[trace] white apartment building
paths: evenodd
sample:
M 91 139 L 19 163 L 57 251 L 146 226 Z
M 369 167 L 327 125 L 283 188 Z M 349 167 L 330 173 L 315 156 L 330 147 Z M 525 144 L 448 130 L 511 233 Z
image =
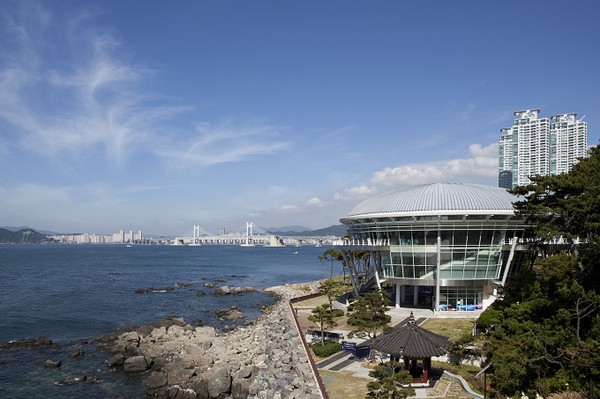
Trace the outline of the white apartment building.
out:
M 540 108 L 514 112 L 515 118 L 511 127 L 501 129 L 502 134 L 499 141 L 499 186 L 509 189 L 519 185 L 525 185 L 530 183 L 529 177 L 537 175 L 551 175 L 568 172 L 578 159 L 587 156 L 587 123 L 581 120 L 576 120 L 576 113 L 555 115 L 550 118 L 543 118 L 539 116 Z
M 587 157 L 587 123 L 582 120 L 576 120 L 577 113 L 569 113 L 571 114 L 555 115 L 551 117 L 550 132 L 550 175 L 554 174 L 567 173 L 576 162 L 578 158 Z

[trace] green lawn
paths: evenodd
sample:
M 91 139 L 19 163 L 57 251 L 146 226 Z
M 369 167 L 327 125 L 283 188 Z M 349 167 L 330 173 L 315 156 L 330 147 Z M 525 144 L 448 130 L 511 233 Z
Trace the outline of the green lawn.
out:
M 430 318 L 423 323 L 421 327 L 433 332 L 450 338 L 454 342 L 463 336 L 471 333 L 476 319 L 462 318 Z

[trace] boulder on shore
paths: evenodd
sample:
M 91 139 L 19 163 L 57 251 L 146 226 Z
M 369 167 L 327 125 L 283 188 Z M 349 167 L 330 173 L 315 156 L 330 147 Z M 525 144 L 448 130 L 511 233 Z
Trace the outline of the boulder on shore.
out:
M 144 356 L 133 356 L 126 359 L 125 360 L 123 365 L 124 371 L 129 372 L 142 372 L 148 370 L 148 364 Z
M 214 295 L 226 295 L 235 294 L 242 295 L 242 294 L 255 292 L 258 291 L 254 288 L 250 286 L 242 287 L 236 287 L 224 285 L 213 290 L 212 293 Z
M 106 361 L 107 365 L 109 368 L 123 366 L 125 359 L 125 357 L 121 354 L 116 354 L 111 357 Z
M 245 317 L 244 313 L 238 309 L 236 305 L 233 305 L 231 308 L 227 309 L 223 309 L 215 311 L 216 314 L 221 318 L 231 321 L 235 321 L 241 318 Z
M 220 396 L 221 394 L 229 392 L 231 387 L 231 378 L 229 374 L 228 370 L 221 366 L 217 366 L 209 371 L 207 380 L 208 384 L 208 392 L 211 398 L 215 398 Z
M 60 359 L 59 361 L 54 361 L 50 359 L 49 359 L 45 361 L 44 366 L 48 368 L 56 368 L 60 367 L 62 363 L 61 363 Z
M 84 350 L 79 348 L 76 348 L 71 351 L 69 355 L 72 358 L 79 357 L 84 355 Z

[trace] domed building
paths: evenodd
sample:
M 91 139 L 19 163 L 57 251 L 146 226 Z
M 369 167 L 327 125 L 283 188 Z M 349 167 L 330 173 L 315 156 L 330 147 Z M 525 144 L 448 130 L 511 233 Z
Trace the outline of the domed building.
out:
M 521 244 L 526 225 L 523 217 L 516 215 L 512 204 L 517 198 L 502 188 L 470 184 L 452 183 L 437 183 L 417 186 L 388 193 L 368 199 L 357 205 L 341 222 L 348 227 L 349 236 L 334 246 L 345 255 L 349 266 L 355 293 L 359 293 L 362 287 L 374 282 L 392 285 L 394 289 L 395 306 L 426 307 L 436 310 L 469 310 L 484 309 L 496 299 L 498 285 L 503 285 L 507 278 L 519 265 L 527 248 Z M 359 262 L 350 254 L 356 250 L 367 251 L 371 254 L 367 261 Z

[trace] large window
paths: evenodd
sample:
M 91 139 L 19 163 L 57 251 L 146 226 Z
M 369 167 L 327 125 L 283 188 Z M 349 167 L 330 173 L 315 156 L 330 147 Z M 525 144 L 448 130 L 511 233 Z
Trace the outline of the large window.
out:
M 481 223 L 477 229 L 436 230 L 430 229 L 403 231 L 398 232 L 398 245 L 391 245 L 389 261 L 384 264 L 384 277 L 435 279 L 437 256 L 437 237 L 440 236 L 440 279 L 498 279 L 501 268 L 501 247 L 504 242 L 505 229 L 483 229 Z
M 482 308 L 483 300 L 483 288 L 452 287 L 440 287 L 440 308 L 444 310 L 473 310 Z

